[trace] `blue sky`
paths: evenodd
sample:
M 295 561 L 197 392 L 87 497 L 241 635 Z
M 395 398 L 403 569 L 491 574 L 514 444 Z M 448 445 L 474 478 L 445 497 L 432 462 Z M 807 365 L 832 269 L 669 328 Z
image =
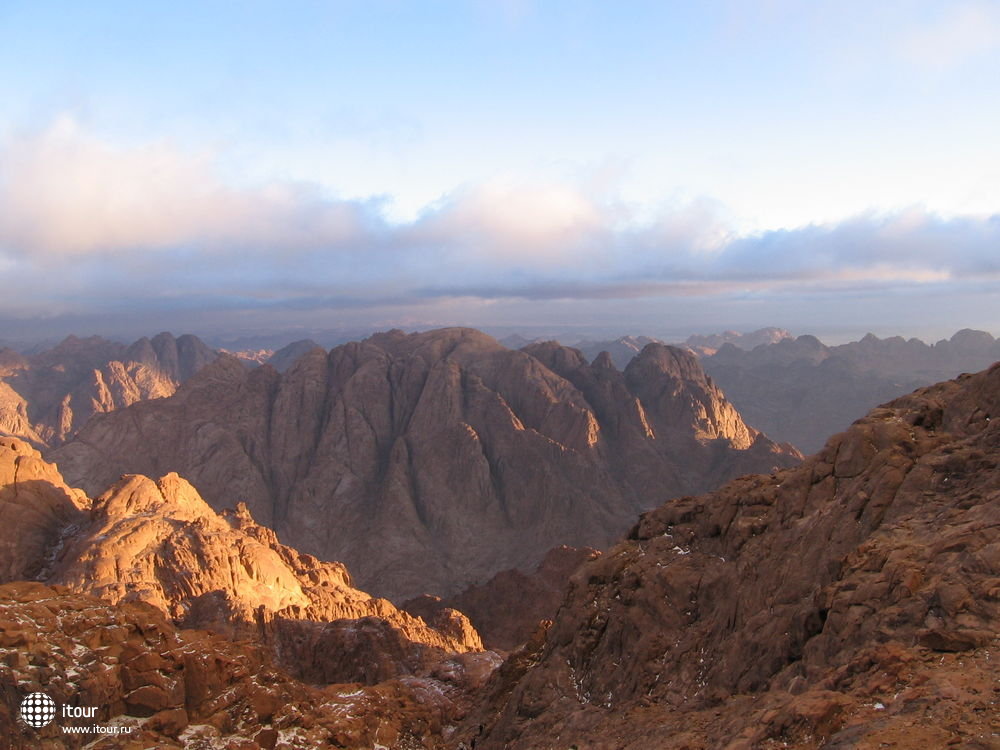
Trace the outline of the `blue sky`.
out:
M 137 321 L 159 328 L 282 325 L 611 324 L 631 333 L 773 324 L 846 336 L 870 330 L 937 336 L 964 325 L 999 330 L 1000 229 L 1000 3 L 992 2 L 628 2 L 481 0 L 458 2 L 215 1 L 185 2 L 0 2 L 0 23 L 0 270 L 20 282 L 0 302 L 0 321 L 27 331 L 39 317 L 110 329 Z

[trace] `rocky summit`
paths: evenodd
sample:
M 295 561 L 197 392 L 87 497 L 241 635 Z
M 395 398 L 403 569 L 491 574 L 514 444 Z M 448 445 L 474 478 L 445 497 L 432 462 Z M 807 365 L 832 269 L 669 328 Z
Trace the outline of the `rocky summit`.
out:
M 671 748 L 744 750 L 775 748 L 1000 748 L 1000 400 L 1000 363 L 985 372 L 926 388 L 876 409 L 798 467 L 735 480 L 712 494 L 679 498 L 643 515 L 626 540 L 576 572 L 552 626 L 513 654 L 491 680 L 482 707 L 465 722 L 459 738 L 465 748 Z
M 800 456 L 748 426 L 690 353 L 655 343 L 647 345 L 623 373 L 605 356 L 590 363 L 576 350 L 545 342 L 514 352 L 478 330 L 455 328 L 408 335 L 395 330 L 326 351 L 311 347 L 282 374 L 268 365 L 249 370 L 232 357 L 220 357 L 182 385 L 171 398 L 146 401 L 92 419 L 75 439 L 52 453 L 70 482 L 96 494 L 125 474 L 160 476 L 172 471 L 190 480 L 215 509 L 234 508 L 243 501 L 254 517 L 300 551 L 346 563 L 364 589 L 399 600 L 426 593 L 448 596 L 510 568 L 531 569 L 556 545 L 603 547 L 625 532 L 639 512 L 675 495 L 708 490 L 737 475 L 795 464 Z

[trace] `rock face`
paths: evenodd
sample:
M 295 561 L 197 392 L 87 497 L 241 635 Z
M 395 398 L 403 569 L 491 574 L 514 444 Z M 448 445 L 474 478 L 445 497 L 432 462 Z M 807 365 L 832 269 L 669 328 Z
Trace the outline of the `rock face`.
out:
M 456 655 L 484 650 L 479 636 L 462 613 L 450 611 L 439 629 L 353 587 L 347 569 L 340 563 L 323 562 L 280 544 L 274 532 L 255 523 L 244 505 L 219 516 L 186 481 L 172 473 L 155 482 L 144 476 L 126 476 L 92 503 L 80 491 L 67 488 L 56 469 L 25 444 L 9 438 L 0 442 L 0 501 L 6 523 L 0 533 L 0 582 L 34 578 L 98 597 L 112 604 L 136 600 L 154 606 L 182 626 L 208 629 L 228 637 L 255 638 L 270 646 L 289 671 L 305 674 L 317 665 L 309 650 L 321 654 L 324 682 L 379 681 L 402 675 L 429 674 Z M 351 634 L 367 628 L 371 635 L 362 642 Z
M 284 622 L 293 620 L 320 622 L 374 618 L 398 633 L 398 640 L 451 653 L 483 650 L 478 635 L 470 628 L 463 638 L 439 633 L 382 599 L 376 599 L 354 588 L 346 568 L 340 563 L 323 562 L 280 544 L 274 532 L 255 523 L 244 505 L 218 516 L 187 481 L 172 473 L 155 482 L 144 476 L 127 476 L 94 501 L 88 522 L 81 524 L 66 543 L 48 580 L 114 603 L 124 600 L 143 601 L 159 608 L 185 627 L 207 628 L 229 635 L 262 633 L 279 637 Z M 394 665 L 396 671 L 413 671 L 409 664 Z
M 457 595 L 444 600 L 439 597 L 425 595 L 405 602 L 402 608 L 429 623 L 436 623 L 450 612 L 459 611 L 467 616 L 482 638 L 488 648 L 510 651 L 523 644 L 533 635 L 543 621 L 553 618 L 562 600 L 571 576 L 581 565 L 600 556 L 600 551 L 588 548 L 581 549 L 563 546 L 551 549 L 536 569 L 529 573 L 518 570 L 502 571 L 483 584 L 473 586 Z
M 62 549 L 68 532 L 72 533 L 85 519 L 89 501 L 82 491 L 68 488 L 54 466 L 43 461 L 38 451 L 23 441 L 12 438 L 0 438 L 0 520 L 0 582 L 34 578 L 47 575 L 55 557 Z
M 128 346 L 95 337 L 81 339 L 71 336 L 54 348 L 25 358 L 5 350 L 0 355 L 0 432 L 25 439 L 37 445 L 59 445 L 81 428 L 92 415 L 114 410 L 141 400 L 170 396 L 178 385 L 215 358 L 217 354 L 192 335 L 175 338 L 170 333 L 162 333 L 151 339 L 143 338 Z
M 828 436 L 843 429 L 874 406 L 928 384 L 982 369 L 1000 359 L 1000 343 L 987 332 L 964 330 L 931 346 L 916 339 L 889 338 L 880 339 L 870 334 L 858 342 L 828 347 L 812 336 L 784 339 L 746 351 L 727 343 L 702 360 L 705 370 L 722 388 L 747 421 L 761 429 L 774 439 L 790 442 L 808 454 L 820 450 Z
M 148 401 L 93 419 L 77 440 L 52 453 L 71 482 L 95 492 L 126 472 L 159 476 L 173 470 L 191 479 L 215 509 L 245 501 L 255 517 L 297 548 L 323 558 L 344 560 L 363 588 L 400 600 L 426 592 L 449 595 L 505 569 L 533 567 L 556 544 L 602 547 L 629 527 L 638 511 L 679 493 L 706 490 L 737 474 L 795 463 L 799 457 L 747 426 L 687 352 L 650 344 L 623 374 L 604 356 L 590 366 L 578 351 L 547 343 L 514 352 L 472 329 L 447 329 L 410 335 L 395 331 L 326 351 L 311 349 L 283 375 L 266 366 L 248 371 L 234 359 L 222 357 L 164 400 Z
M 442 731 L 468 711 L 470 683 L 463 685 L 450 676 L 393 680 L 369 687 L 354 684 L 311 687 L 293 679 L 273 665 L 266 650 L 248 642 L 235 643 L 206 632 L 176 629 L 155 607 L 134 601 L 113 606 L 94 598 L 38 583 L 20 582 L 0 586 L 0 735 L 9 750 L 61 750 L 67 748 L 237 748 L 241 750 L 308 749 L 319 747 L 364 748 L 443 748 Z M 22 696 L 37 691 L 49 695 L 61 710 L 64 705 L 97 709 L 94 718 L 77 719 L 60 717 L 42 730 L 31 729 L 17 717 Z M 62 729 L 96 724 L 131 728 L 131 733 L 109 734 L 95 741 L 94 735 L 65 733 Z
M 267 363 L 280 373 L 284 373 L 299 359 L 306 354 L 314 349 L 322 349 L 315 341 L 309 339 L 305 339 L 293 342 L 275 352 L 267 359 Z
M 678 499 L 644 515 L 627 540 L 579 570 L 547 635 L 513 656 L 492 680 L 484 707 L 466 723 L 462 739 L 478 748 L 540 748 L 560 744 L 582 748 L 757 748 L 996 747 L 1000 724 L 997 689 L 1000 667 L 995 657 L 1000 619 L 1000 371 L 1000 364 L 983 373 L 930 387 L 875 410 L 798 467 L 734 481 L 712 494 Z

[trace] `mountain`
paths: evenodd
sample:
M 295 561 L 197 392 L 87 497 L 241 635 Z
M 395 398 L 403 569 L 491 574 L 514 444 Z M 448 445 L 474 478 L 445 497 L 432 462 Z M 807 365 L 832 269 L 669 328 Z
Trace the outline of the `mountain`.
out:
M 807 453 L 818 451 L 828 436 L 841 430 L 875 406 L 923 386 L 967 372 L 979 371 L 1000 358 L 1000 344 L 989 333 L 964 330 L 931 346 L 916 339 L 905 340 L 899 337 L 880 339 L 870 334 L 858 342 L 829 347 L 811 335 L 785 339 L 747 351 L 726 343 L 714 354 L 701 359 L 706 372 L 717 382 L 746 420 L 777 440 L 789 442 Z
M 273 367 L 280 373 L 282 373 L 289 369 L 297 360 L 313 349 L 321 348 L 318 344 L 310 339 L 303 339 L 291 343 L 275 352 L 267 361 Z
M 84 521 L 91 502 L 81 490 L 69 488 L 55 466 L 42 460 L 40 454 L 28 444 L 18 439 L 0 437 L 0 517 L 4 521 L 0 526 L 0 583 L 5 582 L 43 577 L 61 548 L 65 533 Z
M 168 333 L 162 333 L 151 339 L 143 338 L 128 346 L 97 337 L 81 338 L 71 336 L 53 348 L 25 357 L 8 350 L 0 350 L 0 433 L 23 438 L 38 446 L 58 446 L 81 428 L 91 416 L 123 407 L 140 400 L 170 396 L 177 386 L 215 358 L 217 354 L 194 336 L 184 335 L 177 338 Z
M 963 328 L 951 337 L 930 345 L 914 338 L 906 340 L 899 336 L 881 339 L 869 333 L 859 341 L 830 348 L 834 355 L 843 357 L 865 371 L 873 372 L 891 378 L 909 377 L 932 382 L 952 377 L 963 371 L 974 372 L 984 369 L 1000 358 L 1000 341 L 987 332 Z
M 425 593 L 448 596 L 506 569 L 535 567 L 547 550 L 560 544 L 603 547 L 627 529 L 638 512 L 670 496 L 709 489 L 736 475 L 795 463 L 798 455 L 747 426 L 689 352 L 650 343 L 623 373 L 606 356 L 589 365 L 580 352 L 548 342 L 513 351 L 473 329 L 447 329 L 407 335 L 395 330 L 325 351 L 312 348 L 283 375 L 267 365 L 251 370 L 224 355 L 182 385 L 171 398 L 146 401 L 92 419 L 77 438 L 51 454 L 71 482 L 95 494 L 124 474 L 164 475 L 172 470 L 191 480 L 214 509 L 245 502 L 254 517 L 301 551 L 346 563 L 364 589 L 401 601 Z
M 791 333 L 783 328 L 767 327 L 744 333 L 729 330 L 720 334 L 700 335 L 690 335 L 684 345 L 701 356 L 709 356 L 728 343 L 742 350 L 751 350 L 759 346 L 779 343 L 784 340 L 793 338 Z
M 527 345 L 534 343 L 538 343 L 541 339 L 535 338 L 530 339 L 519 334 L 515 333 L 499 339 L 499 343 L 508 348 L 513 349 L 519 349 Z
M 464 723 L 457 739 L 477 748 L 615 747 L 620 748 L 755 748 L 996 747 L 1000 628 L 1000 363 L 981 373 L 928 387 L 876 409 L 799 466 L 760 476 L 742 477 L 710 494 L 675 499 L 643 515 L 625 540 L 576 572 L 551 627 L 509 658 L 489 683 L 483 703 Z
M 635 356 L 640 353 L 645 346 L 651 343 L 663 343 L 657 339 L 644 336 L 632 336 L 628 335 L 612 340 L 595 341 L 591 340 L 584 340 L 574 344 L 574 348 L 578 349 L 588 361 L 592 361 L 602 353 L 607 352 L 615 366 L 619 369 L 624 370 Z

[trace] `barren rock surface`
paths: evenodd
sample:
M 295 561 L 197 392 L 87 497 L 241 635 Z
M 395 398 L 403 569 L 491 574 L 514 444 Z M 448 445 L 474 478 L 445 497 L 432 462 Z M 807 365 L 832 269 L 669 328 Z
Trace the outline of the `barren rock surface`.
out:
M 324 682 L 375 682 L 403 675 L 428 674 L 456 655 L 484 650 L 479 635 L 462 613 L 451 611 L 440 619 L 441 630 L 353 587 L 350 576 L 343 564 L 322 561 L 280 544 L 274 532 L 255 523 L 244 505 L 220 515 L 211 509 L 188 482 L 172 473 L 156 481 L 143 476 L 126 476 L 91 503 L 80 490 L 68 489 L 56 469 L 20 440 L 0 439 L 0 503 L 7 521 L 0 530 L 1 582 L 35 578 L 99 597 L 110 604 L 139 601 L 152 605 L 184 627 L 205 628 L 233 638 L 254 638 L 269 646 L 283 665 L 296 674 L 308 675 L 318 654 L 322 656 Z M 366 628 L 371 635 L 361 641 L 352 635 Z
M 291 678 L 273 665 L 266 650 L 249 642 L 235 643 L 207 632 L 177 629 L 155 607 L 134 601 L 113 606 L 92 597 L 37 583 L 20 582 L 0 586 L 0 738 L 9 750 L 61 750 L 65 748 L 201 748 L 205 750 L 272 750 L 276 747 L 307 750 L 319 747 L 364 748 L 442 748 L 445 729 L 468 711 L 469 689 L 447 676 L 391 680 L 375 686 L 348 684 L 313 687 Z M 94 719 L 60 718 L 42 730 L 31 729 L 16 716 L 21 697 L 35 691 L 43 692 L 62 705 L 97 708 Z M 132 733 L 104 736 L 64 734 L 61 728 L 95 724 L 133 727 Z
M 638 512 L 676 494 L 706 490 L 738 474 L 794 464 L 799 456 L 747 426 L 689 353 L 656 344 L 649 345 L 623 374 L 603 357 L 590 366 L 576 350 L 545 343 L 514 352 L 472 329 L 446 329 L 409 335 L 394 331 L 325 351 L 312 348 L 282 375 L 266 365 L 248 372 L 237 360 L 223 357 L 201 371 L 169 399 L 137 403 L 127 409 L 95 417 L 75 440 L 52 454 L 70 481 L 96 493 L 126 472 L 158 476 L 174 470 L 192 481 L 215 509 L 246 502 L 256 520 L 275 529 L 291 545 L 322 558 L 343 560 L 364 588 L 399 600 L 424 593 L 451 595 L 504 569 L 534 567 L 549 548 L 561 544 L 602 547 L 628 529 Z
M 535 570 L 528 572 L 517 570 L 502 571 L 487 581 L 446 599 L 427 595 L 404 602 L 402 608 L 430 623 L 445 613 L 456 610 L 467 615 L 488 648 L 510 651 L 526 642 L 538 628 L 541 621 L 551 619 L 562 602 L 572 574 L 585 562 L 596 559 L 601 554 L 596 549 L 563 547 L 551 549 Z
M 168 333 L 162 333 L 151 339 L 143 338 L 128 346 L 96 337 L 84 339 L 71 336 L 55 347 L 26 358 L 8 350 L 0 350 L 0 433 L 22 438 L 38 446 L 56 446 L 72 436 L 95 414 L 111 411 L 145 399 L 166 397 L 173 393 L 178 385 L 218 356 L 195 336 L 185 335 L 176 338 Z
M 548 634 L 512 657 L 491 681 L 489 698 L 461 736 L 477 748 L 544 748 L 554 743 L 581 748 L 813 748 L 942 747 L 995 748 L 1000 746 L 1000 640 L 1000 367 L 927 388 L 875 410 L 797 468 L 736 480 L 712 494 L 678 499 L 644 515 L 627 540 L 579 570 Z
M 68 534 L 74 531 L 85 521 L 90 503 L 82 491 L 69 488 L 55 467 L 42 459 L 38 451 L 21 439 L 0 437 L 0 554 L 0 583 L 48 575 L 55 557 L 61 550 Z

